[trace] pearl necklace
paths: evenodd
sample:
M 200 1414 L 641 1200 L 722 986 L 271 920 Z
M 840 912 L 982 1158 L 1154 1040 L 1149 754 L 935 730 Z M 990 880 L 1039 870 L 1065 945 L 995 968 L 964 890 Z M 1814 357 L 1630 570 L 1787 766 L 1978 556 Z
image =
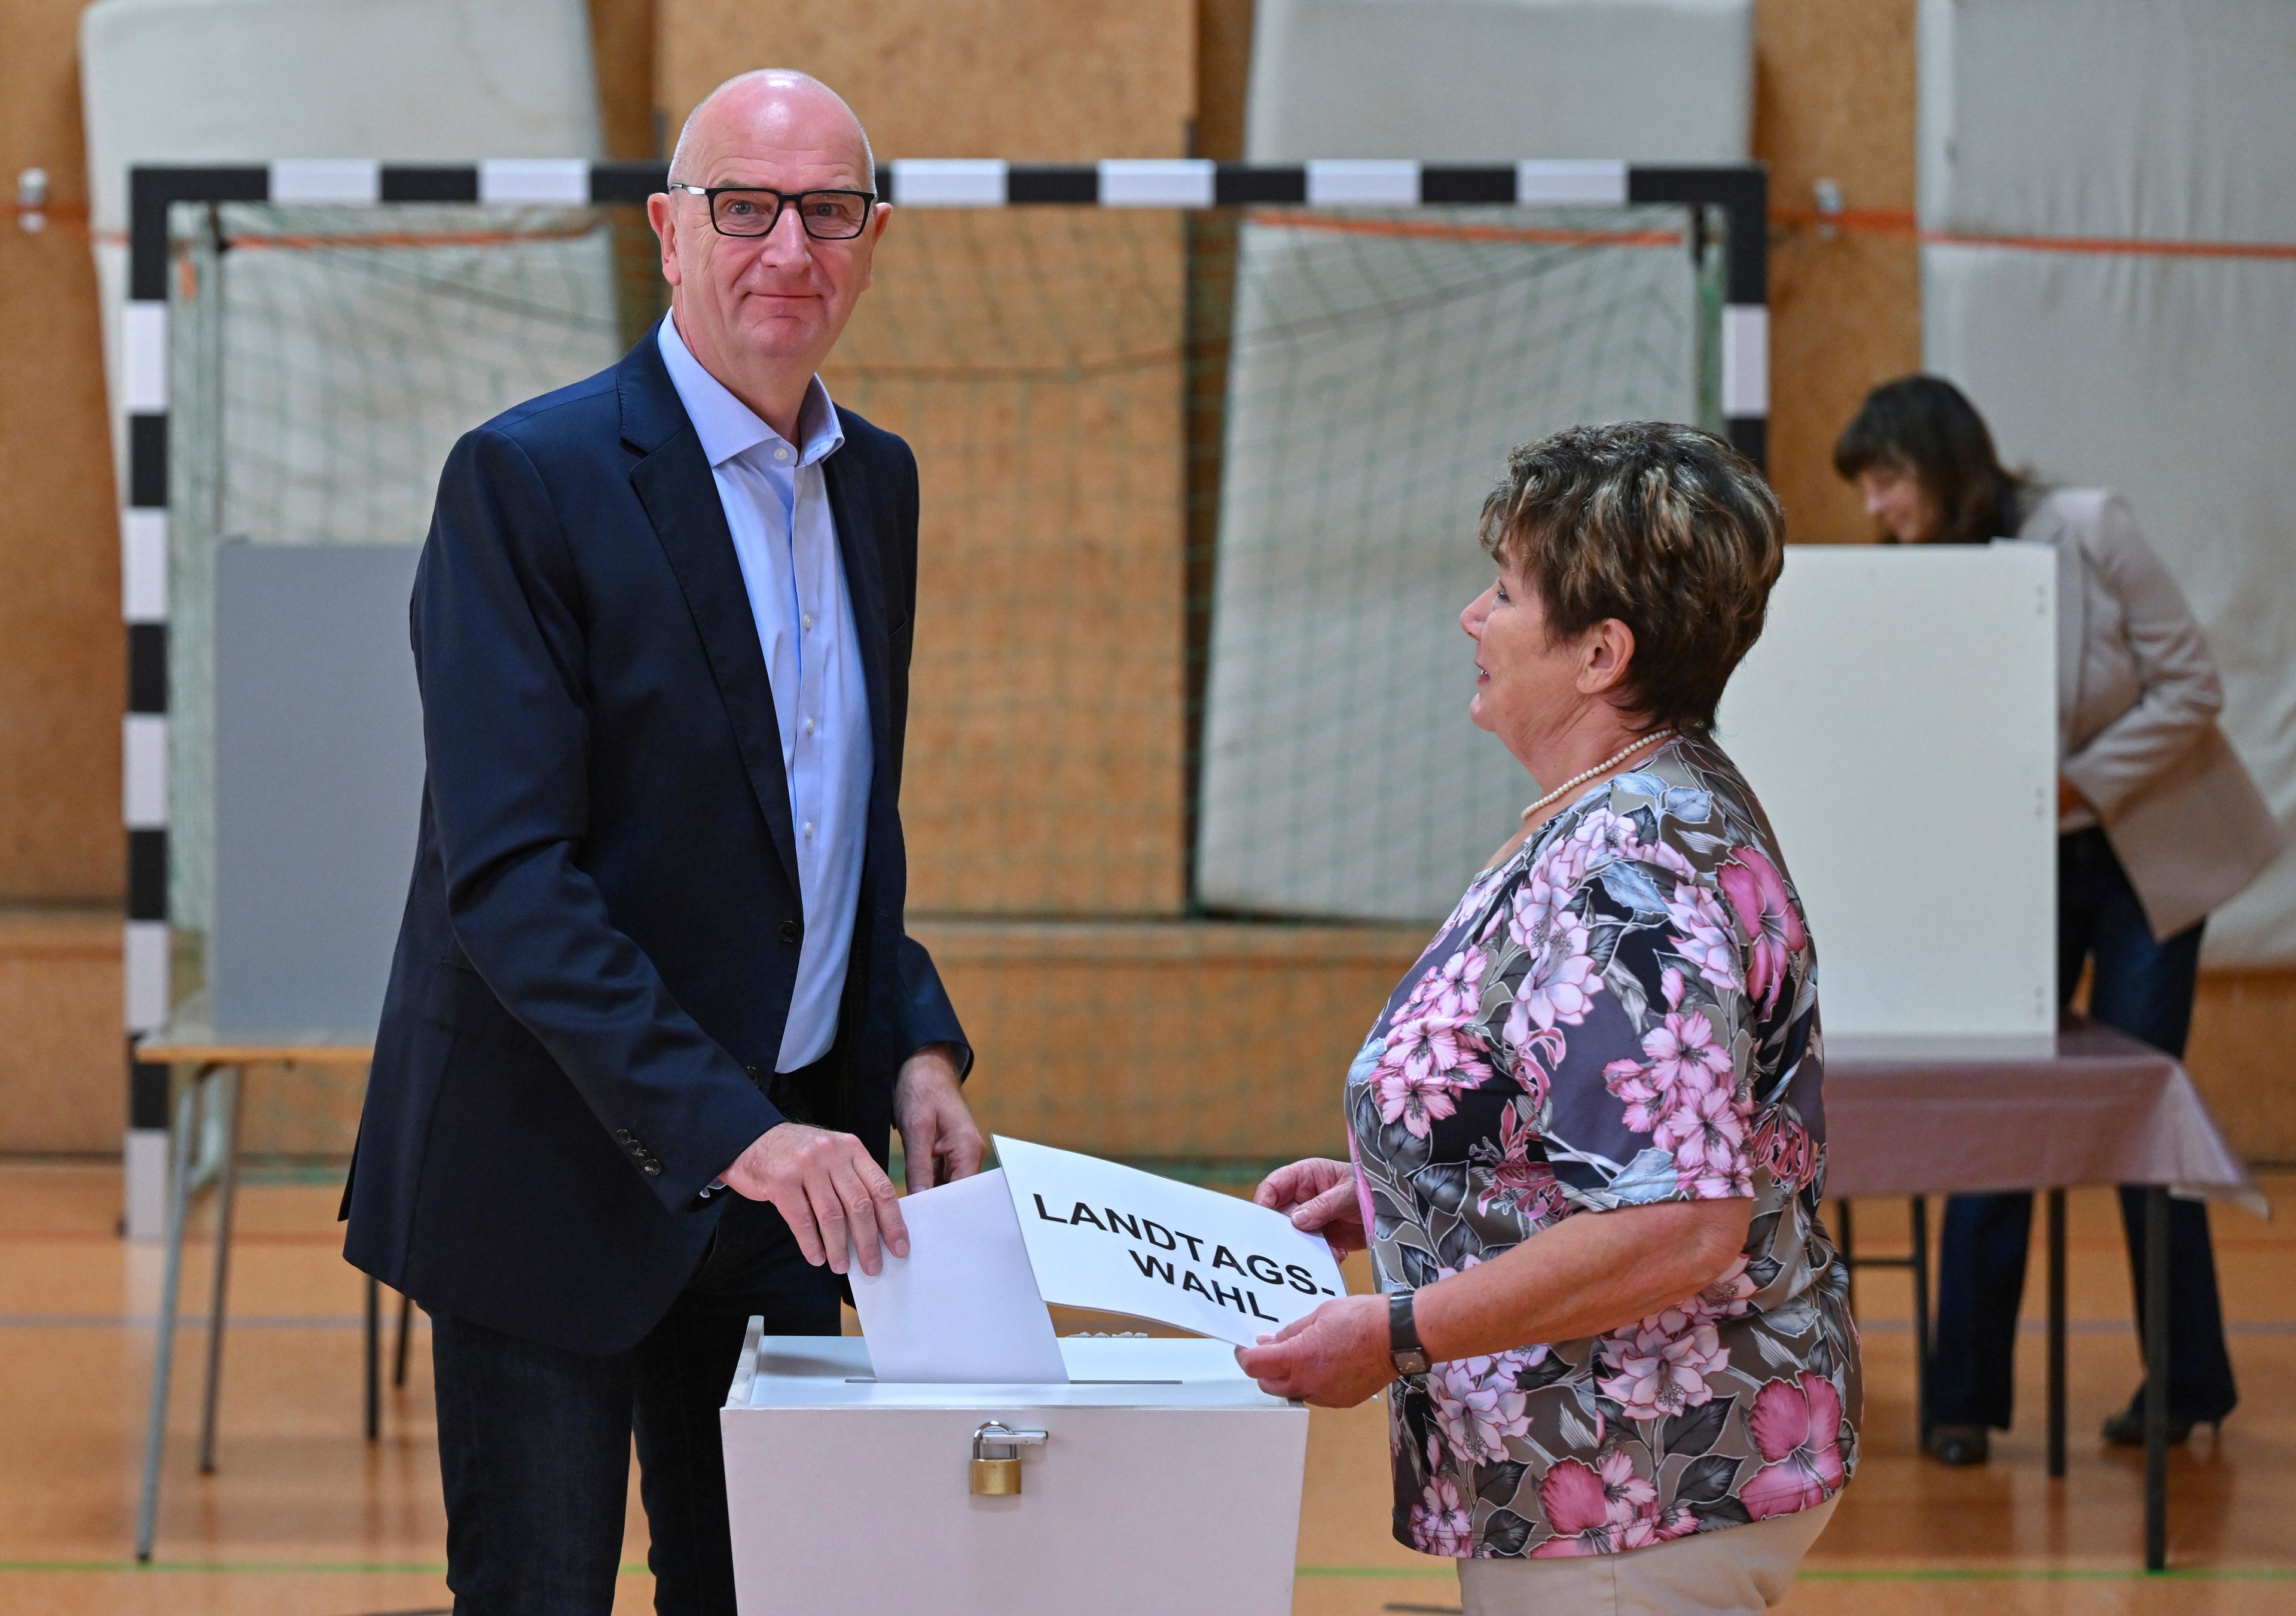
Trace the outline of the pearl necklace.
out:
M 1523 809 L 1522 819 L 1527 822 L 1540 810 L 1554 803 L 1576 788 L 1595 779 L 1644 749 L 1672 737 L 1678 732 L 1669 726 L 1638 739 L 1604 760 L 1574 776 Z

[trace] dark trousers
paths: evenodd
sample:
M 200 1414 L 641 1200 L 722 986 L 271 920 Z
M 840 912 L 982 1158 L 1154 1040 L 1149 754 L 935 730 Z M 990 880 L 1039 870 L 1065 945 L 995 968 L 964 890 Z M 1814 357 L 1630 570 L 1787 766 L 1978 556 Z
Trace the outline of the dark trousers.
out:
M 836 1276 L 805 1262 L 779 1213 L 769 1205 L 734 1199 L 701 1266 L 667 1316 L 635 1349 L 606 1358 L 583 1356 L 443 1316 L 432 1319 L 439 1449 L 448 1520 L 448 1578 L 457 1616 L 609 1616 L 624 1538 L 630 1448 L 635 1434 L 658 1610 L 666 1616 L 735 1616 L 719 1415 L 751 1315 L 763 1315 L 767 1333 L 834 1334 L 840 1328 Z
M 2061 837 L 2059 854 L 2060 1005 L 2070 1004 L 2086 960 L 2094 962 L 2089 1015 L 2181 1059 L 2192 1016 L 2202 924 L 2156 941 L 2122 868 L 2102 830 L 2089 829 Z M 1931 1418 L 1939 1423 L 2010 1427 L 2013 1390 L 2013 1356 L 2025 1275 L 2033 1196 L 2023 1193 L 1951 1197 L 1948 1202 L 1940 1245 L 1937 1332 L 1928 1387 Z M 2202 1203 L 2174 1200 L 2169 1202 L 2169 1414 L 2175 1420 L 2212 1422 L 2231 1412 L 2238 1399 L 2226 1344 L 2206 1209 Z M 2140 1333 L 2157 1326 L 2144 1316 L 2143 1188 L 2122 1186 L 2120 1210 L 2135 1282 Z

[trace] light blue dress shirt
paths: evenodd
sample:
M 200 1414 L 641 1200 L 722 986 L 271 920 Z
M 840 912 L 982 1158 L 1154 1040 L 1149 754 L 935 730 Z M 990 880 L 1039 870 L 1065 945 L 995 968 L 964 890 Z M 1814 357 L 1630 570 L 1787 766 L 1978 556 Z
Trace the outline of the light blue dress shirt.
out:
M 793 1071 L 827 1054 L 834 1040 L 857 910 L 873 764 L 867 701 L 853 615 L 821 463 L 844 442 L 831 398 L 817 375 L 810 383 L 799 416 L 800 446 L 786 441 L 701 365 L 685 346 L 672 317 L 666 315 L 658 331 L 660 352 L 712 471 L 747 591 L 772 689 L 790 797 L 805 923 L 798 972 L 775 1070 Z

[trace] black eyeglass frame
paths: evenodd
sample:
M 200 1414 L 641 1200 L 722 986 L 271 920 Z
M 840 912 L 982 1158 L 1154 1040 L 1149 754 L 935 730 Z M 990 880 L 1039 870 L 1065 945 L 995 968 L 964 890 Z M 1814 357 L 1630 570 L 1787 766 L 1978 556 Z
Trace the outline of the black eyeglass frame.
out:
M 665 182 L 667 191 L 688 193 L 704 198 L 714 231 L 731 239 L 758 239 L 771 234 L 783 211 L 793 203 L 800 205 L 797 216 L 801 227 L 811 239 L 824 241 L 849 241 L 865 234 L 880 198 L 876 193 L 840 188 L 820 188 L 788 194 L 769 187 L 742 185 L 696 186 L 680 182 Z M 816 229 L 802 207 L 807 199 L 818 196 L 859 198 L 863 203 L 860 224 L 847 234 L 825 234 Z M 753 232 L 736 232 L 726 229 L 717 214 L 717 198 L 730 193 L 774 198 L 777 206 L 763 229 Z

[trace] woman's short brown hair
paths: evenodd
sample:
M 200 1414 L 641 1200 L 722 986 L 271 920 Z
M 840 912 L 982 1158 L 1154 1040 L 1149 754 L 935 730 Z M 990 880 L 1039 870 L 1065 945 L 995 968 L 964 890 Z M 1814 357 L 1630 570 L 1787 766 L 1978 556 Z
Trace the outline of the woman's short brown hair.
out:
M 1538 593 L 1551 636 L 1569 639 L 1611 618 L 1625 623 L 1636 638 L 1621 704 L 1651 724 L 1710 728 L 1727 678 L 1763 630 L 1769 594 L 1783 568 L 1784 523 L 1775 496 L 1758 470 L 1734 448 L 1710 434 L 1672 422 L 1635 422 L 1568 429 L 1510 454 L 1507 472 L 1484 502 L 1479 537 L 1496 561 L 1516 568 Z

